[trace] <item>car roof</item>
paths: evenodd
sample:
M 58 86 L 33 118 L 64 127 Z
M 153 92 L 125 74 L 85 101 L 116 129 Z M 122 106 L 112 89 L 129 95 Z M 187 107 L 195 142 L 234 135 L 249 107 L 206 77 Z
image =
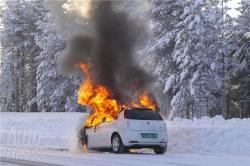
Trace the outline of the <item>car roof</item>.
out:
M 122 111 L 129 110 L 129 111 L 132 110 L 150 110 L 155 111 L 153 109 L 144 107 L 134 107 L 130 108 L 127 108 Z

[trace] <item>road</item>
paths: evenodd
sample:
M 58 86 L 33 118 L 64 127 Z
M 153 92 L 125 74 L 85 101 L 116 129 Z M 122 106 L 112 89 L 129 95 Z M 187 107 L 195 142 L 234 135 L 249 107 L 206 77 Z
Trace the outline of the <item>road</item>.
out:
M 141 166 L 249 166 L 250 160 L 249 156 L 226 155 L 224 154 L 214 154 L 204 153 L 200 154 L 178 153 L 171 153 L 169 152 L 164 155 L 156 155 L 152 153 L 140 153 L 118 154 L 114 154 L 106 152 L 77 153 L 61 152 L 47 152 L 41 154 L 38 158 L 33 161 L 28 161 L 5 159 L 1 158 L 0 162 L 1 166 L 55 166 L 63 165 L 70 166 L 128 166 L 132 165 Z
M 3 166 L 61 166 L 63 165 L 53 164 L 46 163 L 33 161 L 24 160 L 12 159 L 4 158 L 0 158 L 0 165 Z

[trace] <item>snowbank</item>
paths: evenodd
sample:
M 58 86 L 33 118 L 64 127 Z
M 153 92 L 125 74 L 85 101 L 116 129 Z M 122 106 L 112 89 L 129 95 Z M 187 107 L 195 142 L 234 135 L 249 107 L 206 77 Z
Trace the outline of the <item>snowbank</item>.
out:
M 221 116 L 217 116 L 216 118 L 210 119 L 206 117 L 199 119 L 190 120 L 177 118 L 172 121 L 167 121 L 169 136 L 169 151 L 174 152 L 200 152 L 204 153 L 209 152 L 216 153 L 245 154 L 250 155 L 250 119 L 236 119 L 224 120 Z
M 1 119 L 0 124 L 0 146 L 3 147 L 34 147 L 54 149 L 75 149 L 77 145 L 78 141 L 77 135 L 79 130 L 83 125 L 87 114 L 83 113 L 21 113 L 5 112 L 1 112 L 0 115 Z

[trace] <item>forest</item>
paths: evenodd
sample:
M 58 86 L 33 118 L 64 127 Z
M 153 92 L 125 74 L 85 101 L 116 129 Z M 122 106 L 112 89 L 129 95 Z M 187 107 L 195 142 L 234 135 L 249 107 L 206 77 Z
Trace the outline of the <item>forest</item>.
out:
M 170 118 L 178 117 L 190 119 L 206 116 L 213 117 L 221 114 L 225 119 L 236 118 L 250 118 L 250 0 L 238 0 L 237 8 L 229 4 L 230 0 L 121 0 L 114 5 L 115 10 L 127 13 L 131 19 L 137 20 L 146 27 L 148 34 L 134 52 L 134 61 L 141 68 L 154 76 L 150 87 L 157 102 L 162 116 Z M 0 0 L 0 36 L 1 40 L 0 47 L 0 111 L 5 112 L 74 112 L 83 111 L 88 108 L 77 103 L 78 92 L 81 83 L 85 77 L 80 71 L 68 72 L 63 71 L 60 66 L 61 59 L 72 36 L 84 34 L 92 32 L 89 23 L 84 6 L 92 0 Z M 231 8 L 235 8 L 238 14 L 229 14 Z

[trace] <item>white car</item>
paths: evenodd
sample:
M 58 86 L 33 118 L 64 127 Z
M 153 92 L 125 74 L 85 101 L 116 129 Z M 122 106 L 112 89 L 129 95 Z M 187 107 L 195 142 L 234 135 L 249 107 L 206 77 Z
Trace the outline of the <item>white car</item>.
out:
M 154 111 L 150 109 L 135 108 L 133 109 L 127 109 L 122 111 L 119 115 L 117 119 L 107 123 L 104 118 L 102 123 L 96 127 L 86 128 L 85 135 L 85 142 L 88 148 L 111 148 L 114 153 L 120 153 L 124 152 L 130 148 L 153 148 L 156 154 L 164 154 L 167 149 L 167 144 L 168 140 L 167 135 L 167 128 L 165 123 L 159 113 Z

